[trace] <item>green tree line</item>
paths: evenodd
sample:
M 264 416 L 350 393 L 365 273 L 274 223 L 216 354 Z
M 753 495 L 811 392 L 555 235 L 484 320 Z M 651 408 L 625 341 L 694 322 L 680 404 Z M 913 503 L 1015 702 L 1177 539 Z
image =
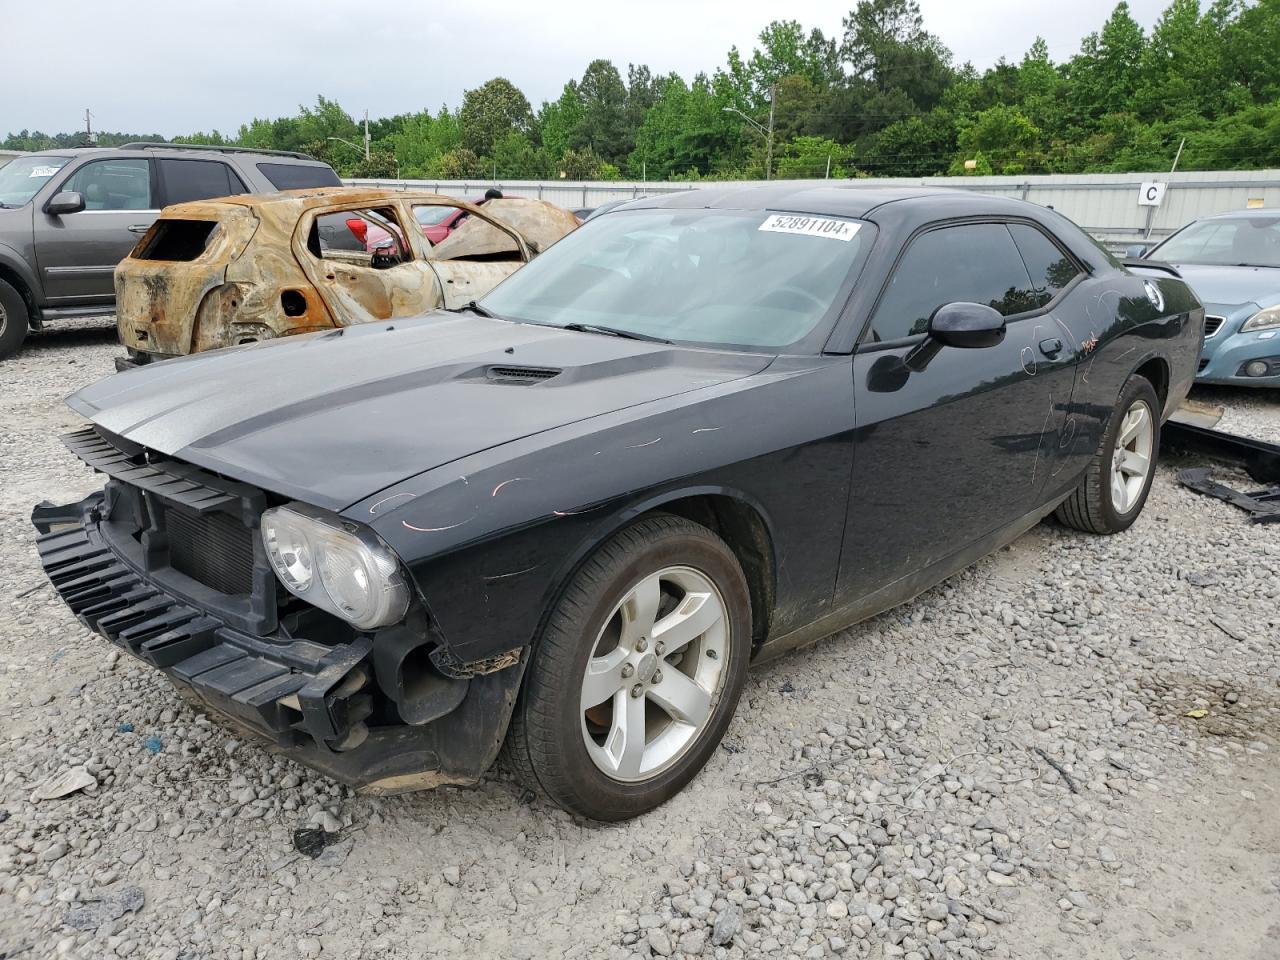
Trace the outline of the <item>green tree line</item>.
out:
M 343 176 L 461 179 L 728 179 L 975 174 L 1071 173 L 1169 169 L 1183 141 L 1181 169 L 1242 169 L 1280 166 L 1280 0 L 1173 0 L 1148 33 L 1122 1 L 1066 62 L 1053 63 L 1041 38 L 1017 60 L 1002 60 L 980 73 L 970 63 L 958 64 L 940 38 L 926 29 L 916 0 L 860 0 L 843 21 L 841 36 L 830 36 L 790 19 L 771 22 L 748 54 L 732 47 L 723 65 L 688 79 L 629 64 L 624 75 L 611 61 L 598 59 L 537 110 L 510 80 L 499 76 L 464 94 L 461 105 L 371 120 L 372 156 L 362 156 L 363 126 L 337 102 L 323 96 L 291 117 L 251 120 L 233 134 L 200 132 L 173 138 L 177 141 L 303 151 L 331 163 Z M 84 134 L 23 132 L 8 135 L 5 149 L 37 150 L 78 145 Z M 102 145 L 163 138 L 158 135 L 102 133 Z M 765 133 L 773 113 L 772 149 Z

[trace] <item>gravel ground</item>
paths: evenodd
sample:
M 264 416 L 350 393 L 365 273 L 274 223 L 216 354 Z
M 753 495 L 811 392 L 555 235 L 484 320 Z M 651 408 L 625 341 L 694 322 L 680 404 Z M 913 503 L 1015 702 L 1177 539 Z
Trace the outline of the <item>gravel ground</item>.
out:
M 1144 516 L 1125 536 L 1095 539 L 1048 524 L 907 605 L 754 672 L 724 746 L 691 788 L 656 812 L 624 826 L 590 825 L 531 801 L 500 771 L 477 789 L 368 800 L 271 754 L 188 706 L 163 679 L 81 629 L 45 584 L 32 550 L 31 504 L 83 495 L 99 484 L 54 438 L 77 419 L 58 402 L 65 393 L 110 371 L 114 331 L 92 323 L 39 336 L 0 375 L 0 957 L 275 958 L 775 956 L 905 958 L 1275 958 L 1280 929 L 1280 541 L 1275 527 L 1250 525 L 1233 507 L 1180 490 L 1162 465 Z M 1215 389 L 1198 397 L 1228 406 L 1224 427 L 1280 442 L 1280 396 Z M 332 843 L 317 860 L 294 851 L 292 831 L 312 824 L 330 831 Z M 53 777 L 71 771 L 87 786 L 61 799 L 33 800 Z

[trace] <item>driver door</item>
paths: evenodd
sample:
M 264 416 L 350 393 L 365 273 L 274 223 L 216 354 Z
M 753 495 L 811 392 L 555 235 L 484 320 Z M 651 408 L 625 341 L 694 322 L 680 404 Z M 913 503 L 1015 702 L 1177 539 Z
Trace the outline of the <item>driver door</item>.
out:
M 74 170 L 53 193 L 70 191 L 82 194 L 86 207 L 80 212 L 53 216 L 38 208 L 34 213 L 36 254 L 47 299 L 51 307 L 110 302 L 114 296 L 113 272 L 159 215 L 153 192 L 150 160 L 143 158 L 113 158 L 88 161 Z
M 1053 296 L 1035 285 L 1006 225 L 995 221 L 938 226 L 914 237 L 897 263 L 853 360 L 856 423 L 853 483 L 837 590 L 847 603 L 885 589 L 911 596 L 912 578 L 1012 523 L 1036 507 L 1050 468 L 1073 388 L 1074 354 L 1064 332 L 1043 307 Z M 992 306 L 1006 316 L 1006 335 L 999 345 L 965 349 L 944 346 L 922 370 L 907 370 L 902 361 L 923 338 L 934 310 L 950 302 L 976 302 Z

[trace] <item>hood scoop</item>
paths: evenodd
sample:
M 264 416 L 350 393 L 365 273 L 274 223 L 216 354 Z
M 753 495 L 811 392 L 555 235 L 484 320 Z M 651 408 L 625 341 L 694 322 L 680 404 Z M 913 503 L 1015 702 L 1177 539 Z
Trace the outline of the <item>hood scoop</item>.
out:
M 562 370 L 555 368 L 497 365 L 488 367 L 486 373 L 486 378 L 492 382 L 520 385 L 529 385 L 551 379 L 561 374 Z

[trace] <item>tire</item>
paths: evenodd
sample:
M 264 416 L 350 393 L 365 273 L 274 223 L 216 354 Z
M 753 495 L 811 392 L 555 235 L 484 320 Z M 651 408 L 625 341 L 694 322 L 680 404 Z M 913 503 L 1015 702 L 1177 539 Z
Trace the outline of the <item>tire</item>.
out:
M 0 280 L 0 361 L 16 353 L 24 341 L 28 331 L 29 315 L 26 303 L 20 292 L 7 282 Z
M 503 750 L 519 781 L 564 809 L 601 821 L 620 821 L 648 812 L 679 792 L 703 767 L 723 737 L 744 686 L 751 646 L 751 611 L 748 585 L 736 557 L 720 538 L 705 527 L 672 515 L 655 515 L 624 529 L 600 548 L 573 578 L 537 641 Z M 682 721 L 669 709 L 673 703 L 690 705 Z M 638 717 L 647 736 L 627 737 Z
M 1084 532 L 1108 535 L 1124 531 L 1137 519 L 1147 499 L 1154 476 L 1160 437 L 1159 401 L 1151 382 L 1140 376 L 1133 376 L 1125 384 L 1119 395 L 1113 415 L 1101 442 L 1075 491 L 1056 509 L 1056 516 L 1065 525 Z M 1149 427 L 1143 438 L 1126 438 L 1124 456 L 1117 458 L 1117 450 L 1123 431 L 1128 435 L 1135 422 L 1130 419 L 1141 409 Z M 1141 463 L 1130 448 L 1136 445 L 1147 450 L 1145 469 L 1138 473 Z M 1117 463 L 1122 481 L 1119 489 L 1116 483 Z

